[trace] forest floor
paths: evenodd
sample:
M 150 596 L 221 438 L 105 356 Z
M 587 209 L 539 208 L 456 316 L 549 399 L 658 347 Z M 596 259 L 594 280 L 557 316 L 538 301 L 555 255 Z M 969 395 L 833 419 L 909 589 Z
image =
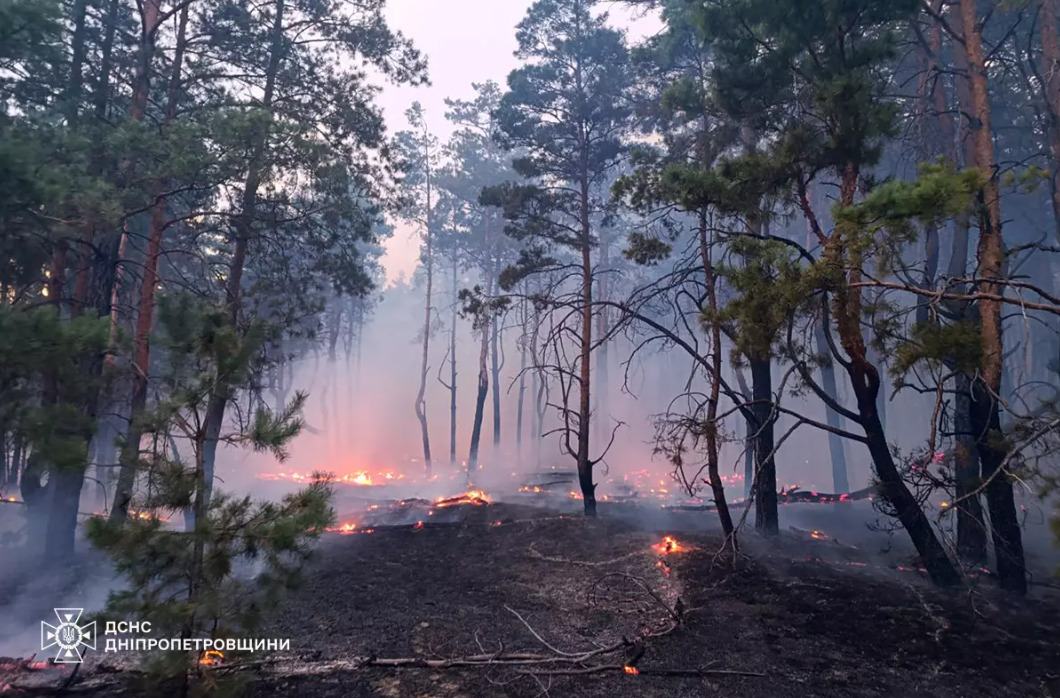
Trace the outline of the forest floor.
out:
M 655 530 L 606 513 L 595 521 L 534 507 L 501 504 L 455 507 L 446 523 L 433 520 L 422 526 L 379 527 L 370 533 L 326 536 L 303 587 L 285 600 L 259 637 L 290 639 L 290 655 L 257 666 L 239 693 L 256 698 L 571 696 L 590 698 L 609 696 L 844 697 L 1060 697 L 1060 595 L 1050 586 L 1036 586 L 1030 598 L 1015 600 L 998 593 L 984 576 L 974 588 L 945 593 L 932 589 L 915 567 L 887 568 L 858 548 L 791 530 L 769 542 L 747 533 L 738 568 L 715 557 L 721 541 L 716 533 Z M 390 659 L 426 660 L 529 652 L 552 660 L 515 666 L 423 667 L 368 666 Z M 84 695 L 164 695 L 139 691 L 118 675 L 86 665 L 79 691 Z M 666 533 L 678 539 L 678 551 L 664 555 L 657 547 Z M 570 656 L 619 645 L 577 663 Z M 640 673 L 625 673 L 627 661 Z

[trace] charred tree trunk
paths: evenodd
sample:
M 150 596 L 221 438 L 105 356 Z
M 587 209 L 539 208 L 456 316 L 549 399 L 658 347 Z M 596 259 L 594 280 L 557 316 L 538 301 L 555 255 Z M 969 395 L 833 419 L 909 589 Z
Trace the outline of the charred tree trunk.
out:
M 1003 354 L 1001 302 L 992 299 L 1003 294 L 1002 280 L 1004 259 L 1000 195 L 995 169 L 994 150 L 986 68 L 975 0 L 960 0 L 959 7 L 965 39 L 964 48 L 968 67 L 972 112 L 971 130 L 977 166 L 987 180 L 980 197 L 978 260 L 978 291 L 984 295 L 978 300 L 983 358 L 979 376 L 973 383 L 972 425 L 976 436 L 983 479 L 988 483 L 986 493 L 1000 584 L 1004 589 L 1021 594 L 1027 591 L 1025 560 L 1012 483 L 1007 473 L 1000 471 L 1007 455 L 1000 423 L 999 397 L 1002 393 L 1001 383 Z
M 774 535 L 779 532 L 776 468 L 774 453 L 774 439 L 773 426 L 775 419 L 773 414 L 772 369 L 770 359 L 752 356 L 749 360 L 752 382 L 753 412 L 755 416 L 755 463 L 756 467 L 754 495 L 755 499 L 755 528 L 761 534 Z
M 870 361 L 861 328 L 862 302 L 860 287 L 863 260 L 857 248 L 846 249 L 845 230 L 838 228 L 830 237 L 825 238 L 824 261 L 843 270 L 844 282 L 836 287 L 833 312 L 840 343 L 848 358 L 845 366 L 857 404 L 857 413 L 878 478 L 880 495 L 893 507 L 895 514 L 909 535 L 929 575 L 936 584 L 945 586 L 959 584 L 960 574 L 948 557 L 923 510 L 904 482 L 892 457 L 878 410 L 880 379 L 877 367 Z M 843 169 L 840 193 L 841 206 L 853 205 L 859 173 L 856 165 L 850 164 Z M 803 195 L 801 204 L 817 235 L 823 237 L 807 199 Z
M 587 172 L 583 171 L 580 184 L 581 254 L 581 304 L 580 368 L 579 379 L 579 406 L 577 424 L 577 443 L 576 460 L 580 486 L 583 497 L 584 513 L 588 516 L 596 516 L 597 511 L 593 473 L 593 463 L 590 459 L 590 434 L 591 400 L 590 385 L 592 373 L 591 367 L 592 331 L 593 272 L 591 258 L 591 231 L 589 215 L 589 182 Z M 567 437 L 569 445 L 569 431 Z
M 754 436 L 757 430 L 753 416 L 745 416 L 743 421 L 744 429 L 744 497 L 750 497 L 754 480 L 755 464 L 755 453 Z M 737 367 L 734 371 L 742 400 L 749 405 L 753 400 L 751 390 L 741 369 Z

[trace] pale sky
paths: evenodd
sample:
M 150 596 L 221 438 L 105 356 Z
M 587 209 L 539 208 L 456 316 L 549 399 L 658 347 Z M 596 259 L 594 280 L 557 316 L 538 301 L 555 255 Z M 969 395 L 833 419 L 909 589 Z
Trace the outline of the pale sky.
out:
M 408 127 L 404 112 L 414 101 L 419 101 L 426 110 L 429 126 L 443 142 L 452 130 L 444 117 L 445 98 L 470 99 L 474 94 L 472 83 L 494 80 L 504 88 L 508 73 L 520 64 L 513 54 L 516 48 L 515 27 L 532 4 L 532 0 L 388 0 L 385 12 L 389 25 L 411 39 L 417 48 L 428 56 L 431 85 L 418 88 L 385 86 L 379 100 L 391 134 Z M 400 274 L 411 275 L 417 263 L 418 247 L 416 232 L 404 225 L 398 225 L 394 235 L 387 243 L 383 263 L 386 268 L 388 281 L 392 281 Z M 657 30 L 662 25 L 655 16 L 632 21 L 633 15 L 622 3 L 601 3 L 610 14 L 613 24 L 628 29 L 631 42 Z

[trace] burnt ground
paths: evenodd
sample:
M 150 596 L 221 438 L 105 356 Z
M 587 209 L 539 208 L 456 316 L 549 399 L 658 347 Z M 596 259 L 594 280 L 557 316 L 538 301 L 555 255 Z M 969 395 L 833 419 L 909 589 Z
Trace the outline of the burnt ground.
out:
M 747 533 L 738 569 L 714 556 L 721 539 L 712 532 L 673 533 L 683 550 L 664 556 L 652 548 L 668 530 L 652 530 L 606 515 L 596 520 L 514 505 L 459 506 L 459 523 L 377 528 L 371 533 L 326 536 L 304 587 L 285 600 L 260 636 L 290 639 L 291 655 L 255 669 L 252 682 L 239 692 L 248 697 L 416 697 L 539 696 L 655 696 L 798 697 L 925 696 L 939 698 L 1060 696 L 1060 601 L 1054 588 L 1036 586 L 1030 598 L 1017 600 L 1002 596 L 985 577 L 974 588 L 945 593 L 933 589 L 915 569 L 887 570 L 858 549 L 791 531 L 768 543 Z M 364 658 L 436 659 L 499 653 L 578 653 L 668 628 L 674 607 L 684 607 L 682 623 L 669 634 L 644 640 L 639 659 L 636 646 L 591 658 L 584 666 L 613 668 L 571 676 L 569 663 L 461 668 L 405 668 L 364 666 Z M 86 667 L 82 690 L 93 695 L 144 695 L 123 681 L 95 684 L 99 669 Z M 706 674 L 703 670 L 757 672 L 758 676 Z M 621 667 L 628 660 L 641 672 L 627 676 Z M 547 675 L 548 669 L 562 666 L 567 673 Z

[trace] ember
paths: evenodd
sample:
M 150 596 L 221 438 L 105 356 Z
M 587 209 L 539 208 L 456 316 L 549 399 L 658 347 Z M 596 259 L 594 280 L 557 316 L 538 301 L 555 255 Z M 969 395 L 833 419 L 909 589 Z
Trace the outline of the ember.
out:
M 418 530 L 423 529 L 424 525 L 423 521 L 417 521 L 417 522 L 413 527 L 414 530 Z
M 635 667 L 626 665 L 622 667 L 626 674 L 635 675 L 639 674 L 639 670 Z
M 342 534 L 346 534 L 355 533 L 357 529 L 357 524 L 354 522 L 347 522 L 338 527 L 333 527 L 325 529 L 328 532 L 334 532 Z
M 485 505 L 491 503 L 489 498 L 482 490 L 471 490 L 461 495 L 449 498 L 437 498 L 434 503 L 437 508 L 466 504 L 479 505 Z
M 218 650 L 206 650 L 203 654 L 198 663 L 203 666 L 217 666 L 222 664 L 224 656 L 223 652 Z
M 683 552 L 684 550 L 672 536 L 665 536 L 661 542 L 652 546 L 652 548 L 664 555 L 674 553 Z
M 812 538 L 820 540 L 829 540 L 829 536 L 826 534 L 818 530 L 814 530 L 809 534 Z

